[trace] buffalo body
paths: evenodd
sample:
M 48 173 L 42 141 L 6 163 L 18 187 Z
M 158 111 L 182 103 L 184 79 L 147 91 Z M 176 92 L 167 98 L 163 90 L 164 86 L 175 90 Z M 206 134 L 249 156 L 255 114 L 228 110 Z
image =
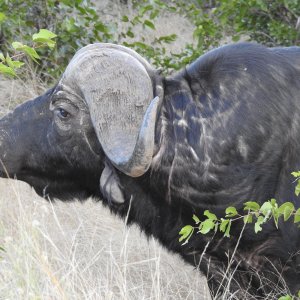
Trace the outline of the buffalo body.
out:
M 191 224 L 193 213 L 201 217 L 207 208 L 222 218 L 226 207 L 234 206 L 242 213 L 243 203 L 247 201 L 263 202 L 275 197 L 279 203 L 289 200 L 300 208 L 300 200 L 295 196 L 291 173 L 300 169 L 300 47 L 268 48 L 255 44 L 242 43 L 225 46 L 208 52 L 178 74 L 164 79 L 132 51 L 113 45 L 97 44 L 78 52 L 57 85 L 42 96 L 21 105 L 0 121 L 0 137 L 1 175 L 13 177 L 26 181 L 45 197 L 67 200 L 92 196 L 103 201 L 112 211 L 123 217 L 127 217 L 128 222 L 138 224 L 146 234 L 155 236 L 169 250 L 179 253 L 186 261 L 198 267 L 206 276 L 213 295 L 222 294 L 227 288 L 236 294 L 238 299 L 246 295 L 258 299 L 264 299 L 271 293 L 284 293 L 286 287 L 293 293 L 300 289 L 300 230 L 290 221 L 279 224 L 279 229 L 271 222 L 263 226 L 263 231 L 255 235 L 252 224 L 243 228 L 242 222 L 232 225 L 230 239 L 218 233 L 203 236 L 198 234 L 193 236 L 187 244 L 181 245 L 178 240 L 178 234 L 183 225 Z M 109 71 L 114 62 L 109 63 L 111 48 L 115 59 L 128 62 L 127 54 L 139 63 L 129 62 L 135 68 L 129 75 L 124 71 Z M 147 88 L 145 101 L 131 100 L 135 92 Z M 135 73 L 140 77 L 147 76 L 143 82 L 140 78 L 131 91 Z

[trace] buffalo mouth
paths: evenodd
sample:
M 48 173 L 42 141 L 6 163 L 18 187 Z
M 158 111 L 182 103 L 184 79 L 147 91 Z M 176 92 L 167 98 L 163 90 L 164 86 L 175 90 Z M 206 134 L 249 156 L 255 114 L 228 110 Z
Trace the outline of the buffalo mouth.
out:
M 90 185 L 88 186 L 85 185 L 85 180 L 79 180 L 79 178 L 70 177 L 66 176 L 49 176 L 49 174 L 45 174 L 41 173 L 35 174 L 29 173 L 31 172 L 22 171 L 16 174 L 8 174 L 4 171 L 0 171 L 0 177 L 5 178 L 12 178 L 23 181 L 27 183 L 32 186 L 38 195 L 50 201 L 57 199 L 65 201 L 70 201 L 76 199 L 81 201 L 86 199 L 91 196 L 99 198 L 101 196 L 100 193 L 98 179 L 96 185 L 92 186 L 91 181 L 89 181 Z

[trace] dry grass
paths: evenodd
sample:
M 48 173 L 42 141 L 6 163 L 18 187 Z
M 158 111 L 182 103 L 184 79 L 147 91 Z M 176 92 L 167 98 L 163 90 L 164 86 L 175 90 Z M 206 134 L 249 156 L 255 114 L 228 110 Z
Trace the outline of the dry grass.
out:
M 52 204 L 39 197 L 35 193 L 27 184 L 16 180 L 0 179 L 0 246 L 4 248 L 5 252 L 0 251 L 0 299 L 154 299 L 209 299 L 206 282 L 194 268 L 185 264 L 178 256 L 170 254 L 150 237 L 149 242 L 137 227 L 126 228 L 123 221 L 112 215 L 99 203 L 94 202 L 90 199 L 83 203 L 75 202 L 67 203 L 57 202 Z M 26 98 L 34 96 L 43 88 L 39 87 L 36 89 L 29 84 L 16 81 L 2 80 L 0 84 L 1 106 L 2 114 Z
M 43 93 L 47 88 L 39 81 L 38 77 L 34 75 L 27 77 L 32 79 L 25 82 L 21 80 L 10 80 L 0 75 L 0 117 L 1 117 L 13 109 L 17 105 L 29 99 L 31 99 Z
M 89 199 L 84 203 L 75 202 L 69 203 L 58 202 L 54 204 L 49 203 L 37 196 L 33 190 L 26 184 L 22 182 L 2 179 L 0 183 L 0 244 L 6 251 L 1 253 L 0 268 L 0 299 L 205 299 L 208 292 L 206 285 L 198 272 L 191 267 L 184 264 L 177 256 L 169 254 L 163 249 L 151 237 L 148 242 L 142 233 L 135 227 L 126 228 L 123 222 L 110 214 L 102 205 Z

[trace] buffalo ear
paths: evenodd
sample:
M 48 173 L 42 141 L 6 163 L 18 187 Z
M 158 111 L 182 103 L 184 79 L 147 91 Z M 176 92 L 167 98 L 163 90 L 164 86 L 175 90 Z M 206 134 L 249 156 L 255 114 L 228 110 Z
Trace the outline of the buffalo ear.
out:
M 100 190 L 103 196 L 109 203 L 120 204 L 124 203 L 125 201 L 124 195 L 121 189 L 120 184 L 117 179 L 117 177 L 112 168 L 107 164 L 106 164 L 100 178 Z

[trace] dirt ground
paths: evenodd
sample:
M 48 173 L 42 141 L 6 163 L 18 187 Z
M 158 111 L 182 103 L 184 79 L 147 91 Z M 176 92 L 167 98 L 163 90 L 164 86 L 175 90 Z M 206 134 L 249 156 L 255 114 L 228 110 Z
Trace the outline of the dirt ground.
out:
M 165 12 L 166 13 L 160 13 L 158 17 L 153 22 L 155 26 L 155 30 L 139 25 L 134 26 L 133 30 L 135 38 L 131 40 L 126 37 L 126 42 L 131 42 L 134 40 L 138 40 L 141 38 L 145 39 L 144 43 L 151 45 L 156 37 L 165 36 L 173 34 L 177 35 L 176 41 L 168 45 L 167 53 L 179 53 L 183 50 L 185 45 L 194 42 L 193 37 L 194 28 L 190 21 L 182 15 L 169 13 Z M 94 0 L 95 5 L 102 21 L 108 23 L 113 22 L 116 20 L 120 20 L 123 15 L 127 15 L 130 20 L 132 16 L 136 16 L 136 12 L 133 8 L 132 1 L 108 0 Z M 126 23 L 119 22 L 118 29 L 125 30 Z M 127 1 L 127 5 L 123 3 Z M 122 38 L 121 42 L 125 40 Z

